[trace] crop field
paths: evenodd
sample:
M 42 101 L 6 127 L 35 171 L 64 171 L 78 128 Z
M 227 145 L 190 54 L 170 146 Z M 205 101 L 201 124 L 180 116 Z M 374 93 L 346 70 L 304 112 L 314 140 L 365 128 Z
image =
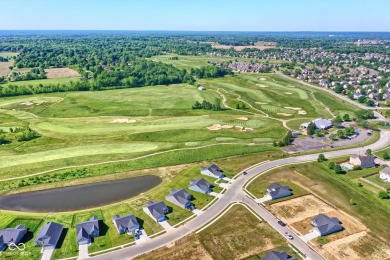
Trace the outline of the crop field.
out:
M 53 68 L 51 69 L 45 69 L 45 72 L 48 79 L 59 78 L 67 78 L 76 77 L 80 77 L 80 74 L 76 71 L 69 68 Z
M 13 66 L 13 62 L 9 61 L 7 62 L 0 62 L 0 77 L 3 76 L 4 76 L 8 75 L 11 70 L 8 68 L 11 66 Z

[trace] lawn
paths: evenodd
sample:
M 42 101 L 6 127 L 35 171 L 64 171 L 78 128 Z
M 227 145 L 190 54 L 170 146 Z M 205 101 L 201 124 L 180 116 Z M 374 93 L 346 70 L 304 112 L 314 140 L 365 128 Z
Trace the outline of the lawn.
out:
M 243 259 L 248 257 L 252 257 L 259 260 L 259 256 L 264 256 L 269 250 L 283 250 L 296 258 L 296 254 L 287 245 L 287 241 L 265 222 L 260 222 L 254 215 L 241 205 L 237 205 L 232 207 L 229 211 L 216 222 L 199 234 L 192 234 L 177 241 L 174 246 L 161 248 L 142 256 L 136 259 L 197 259 L 201 258 L 210 259 Z
M 32 86 L 36 86 L 42 84 L 42 85 L 57 84 L 70 84 L 71 81 L 75 82 L 80 80 L 80 78 L 78 77 L 74 77 L 72 78 L 59 78 L 51 79 L 31 80 L 24 81 L 8 82 L 3 85 L 5 86 L 12 85 L 23 86 L 27 86 L 31 85 Z
M 379 174 L 375 174 L 375 175 L 370 176 L 366 178 L 368 180 L 388 190 L 390 190 L 390 182 L 384 182 L 384 181 L 380 179 Z

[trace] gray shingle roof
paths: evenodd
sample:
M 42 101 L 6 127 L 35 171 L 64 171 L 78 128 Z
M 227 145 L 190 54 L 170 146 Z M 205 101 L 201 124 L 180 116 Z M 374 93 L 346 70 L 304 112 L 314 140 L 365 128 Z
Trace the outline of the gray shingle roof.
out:
M 184 189 L 177 190 L 173 189 L 172 188 L 171 193 L 166 197 L 171 197 L 179 203 L 184 206 L 188 203 L 191 197 L 191 195 Z
M 260 259 L 263 260 L 295 260 L 297 259 L 293 258 L 286 253 L 284 252 L 270 251 L 267 255 Z
M 93 231 L 95 230 L 99 230 L 99 226 L 98 219 L 96 216 L 93 216 L 90 220 L 85 222 L 81 222 L 76 225 L 76 227 L 77 239 L 76 237 L 77 242 L 90 239 L 90 237 Z
M 203 178 L 202 178 L 198 180 L 191 180 L 190 182 L 190 186 L 195 186 L 199 187 L 200 190 L 205 191 L 205 192 L 209 190 L 211 186 L 212 185 Z
M 290 187 L 281 185 L 277 183 L 274 183 L 269 186 L 268 186 L 267 190 L 268 190 L 270 195 L 273 197 L 278 197 L 280 194 L 284 194 L 286 192 L 290 192 L 291 194 L 291 190 Z
M 341 226 L 340 221 L 338 218 L 334 217 L 330 217 L 326 215 L 322 214 L 319 214 L 313 219 L 312 224 L 320 231 L 321 235 L 325 235 L 339 231 L 343 229 L 342 224 Z
M 358 159 L 362 162 L 360 163 L 371 163 L 375 161 L 375 157 L 371 156 L 365 156 L 355 155 L 350 156 L 353 158 L 360 158 Z
M 332 122 L 329 120 L 320 118 L 313 121 L 314 125 L 315 123 L 316 128 L 320 129 L 324 129 L 329 128 L 332 126 Z
M 5 244 L 13 243 L 17 244 L 19 241 L 23 236 L 19 235 L 22 233 L 23 235 L 27 233 L 27 228 L 23 225 L 19 225 L 14 228 L 8 228 L 1 230 L 0 231 L 0 238 L 1 236 L 3 241 L 4 242 L 0 243 L 0 248 Z
M 223 172 L 217 165 L 213 164 L 210 165 L 202 167 L 202 170 L 208 170 L 213 174 L 217 176 L 220 176 Z
M 165 217 L 165 212 L 169 211 L 168 210 L 168 208 L 163 201 L 157 202 L 150 201 L 147 205 L 147 207 L 150 212 L 154 218 L 159 219 L 163 217 Z
M 390 176 L 390 168 L 388 167 L 383 168 L 380 172 L 381 172 L 389 176 Z
M 45 246 L 56 246 L 61 235 L 63 229 L 63 225 L 53 222 L 47 222 L 40 230 L 36 238 L 35 243 L 40 245 L 40 241 L 43 241 L 42 245 Z
M 116 215 L 113 217 L 113 221 L 114 221 L 116 226 L 118 230 L 122 229 L 130 231 L 133 228 L 137 228 L 140 226 L 135 216 L 136 215 L 130 214 L 129 215 L 123 216 Z

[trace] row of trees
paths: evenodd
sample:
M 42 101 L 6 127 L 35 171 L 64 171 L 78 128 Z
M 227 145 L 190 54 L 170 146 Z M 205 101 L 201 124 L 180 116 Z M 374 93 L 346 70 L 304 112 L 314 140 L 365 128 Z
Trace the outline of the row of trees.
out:
M 222 111 L 223 109 L 221 105 L 220 99 L 216 98 L 214 101 L 214 103 L 211 103 L 205 100 L 204 99 L 201 103 L 197 101 L 195 103 L 192 107 L 192 109 L 202 109 L 216 111 Z

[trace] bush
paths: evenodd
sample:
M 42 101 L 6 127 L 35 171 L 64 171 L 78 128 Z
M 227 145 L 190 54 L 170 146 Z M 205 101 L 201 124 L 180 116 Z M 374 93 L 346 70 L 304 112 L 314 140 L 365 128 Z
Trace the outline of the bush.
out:
M 390 156 L 386 150 L 383 155 L 383 157 L 385 160 L 389 160 L 390 158 Z
M 319 154 L 317 161 L 319 162 L 323 162 L 327 160 L 324 155 L 325 154 Z
M 340 165 L 336 164 L 334 168 L 335 173 L 338 174 L 344 173 L 344 171 L 341 167 Z
M 334 169 L 335 167 L 335 163 L 333 162 L 329 162 L 328 167 L 330 169 Z
M 390 199 L 390 197 L 388 193 L 388 192 L 385 191 L 381 191 L 378 193 L 378 197 L 382 199 Z

